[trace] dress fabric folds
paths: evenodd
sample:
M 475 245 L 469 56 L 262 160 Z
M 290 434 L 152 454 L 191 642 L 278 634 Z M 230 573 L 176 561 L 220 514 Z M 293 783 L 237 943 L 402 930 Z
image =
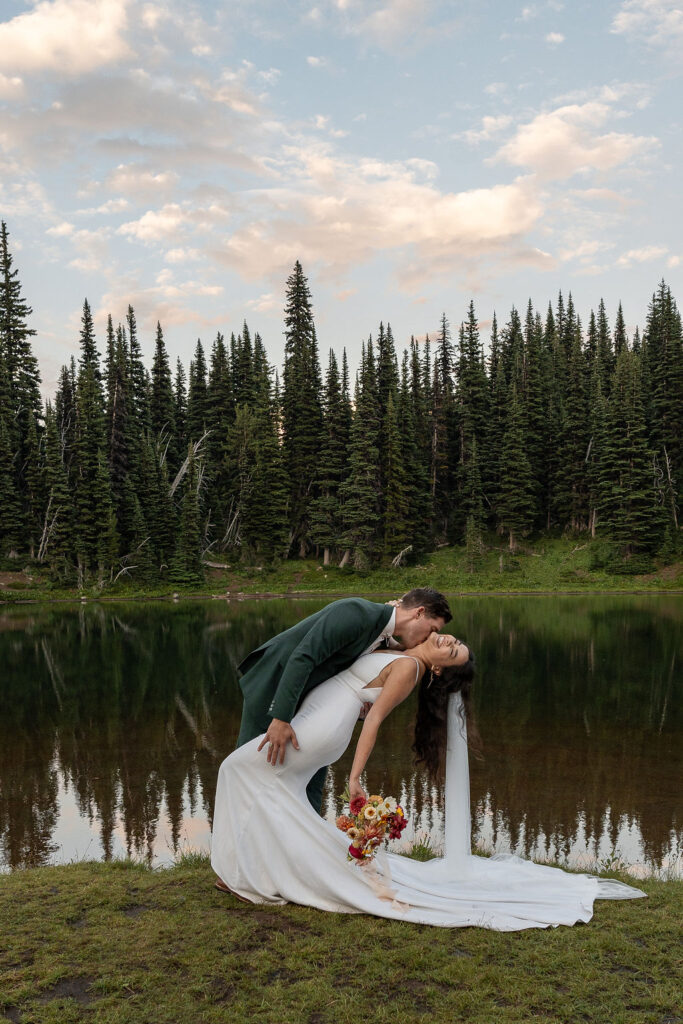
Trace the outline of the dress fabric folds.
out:
M 382 689 L 366 687 L 389 661 L 403 654 L 380 652 L 362 656 L 348 669 L 319 684 L 305 698 L 292 723 L 300 749 L 288 746 L 284 765 L 274 767 L 266 762 L 265 750 L 256 752 L 261 736 L 236 749 L 220 766 L 216 796 L 211 851 L 212 868 L 233 891 L 256 903 L 277 904 L 296 903 L 334 912 L 361 913 L 444 927 L 480 926 L 504 932 L 590 921 L 596 898 L 637 898 L 646 894 L 625 884 L 534 863 L 512 855 L 472 856 L 467 745 L 460 695 L 451 695 L 449 706 L 444 857 L 421 863 L 396 854 L 381 852 L 370 870 L 347 860 L 348 837 L 314 811 L 307 798 L 306 785 L 316 770 L 337 760 L 349 745 L 362 701 L 374 701 Z

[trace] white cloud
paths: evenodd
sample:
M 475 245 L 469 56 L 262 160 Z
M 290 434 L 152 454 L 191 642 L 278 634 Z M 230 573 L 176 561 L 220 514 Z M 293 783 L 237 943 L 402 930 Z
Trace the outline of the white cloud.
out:
M 248 308 L 258 312 L 271 312 L 282 307 L 282 300 L 281 296 L 277 296 L 273 293 L 264 293 L 256 299 L 248 300 L 246 304 Z
M 183 263 L 193 261 L 200 259 L 200 253 L 198 249 L 178 248 L 174 248 L 167 251 L 164 258 L 166 262 L 174 264 Z
M 102 270 L 107 260 L 109 251 L 108 240 L 111 233 L 109 228 L 103 227 L 96 229 L 80 229 L 69 234 L 69 241 L 80 254 L 69 262 L 69 266 L 84 273 L 95 273 Z
M 0 69 L 7 71 L 19 70 L 24 74 L 32 72 L 54 71 L 63 76 L 76 76 L 119 61 L 131 55 L 131 50 L 125 38 L 129 0 L 41 0 L 29 11 L 0 24 Z
M 572 248 L 561 249 L 558 253 L 559 258 L 564 261 L 578 259 L 582 259 L 585 263 L 588 258 L 594 256 L 596 253 L 607 250 L 613 247 L 613 243 L 599 240 L 584 240 Z
M 646 42 L 650 45 L 670 49 L 673 54 L 677 53 L 683 40 L 683 8 L 678 0 L 624 0 L 612 23 L 611 29 L 613 33 L 626 35 Z
M 138 220 L 125 223 L 118 228 L 118 234 L 131 236 L 142 242 L 149 242 L 175 238 L 185 221 L 185 213 L 178 203 L 171 203 L 164 206 L 159 210 L 149 210 Z
M 382 47 L 394 47 L 399 41 L 409 37 L 414 37 L 427 21 L 433 5 L 432 0 L 423 0 L 419 3 L 414 0 L 334 0 L 334 5 L 342 19 L 342 24 L 348 33 Z
M 275 84 L 281 76 L 281 71 L 276 68 L 272 67 L 267 70 L 262 70 L 258 72 L 258 77 L 264 80 L 269 85 Z
M 552 45 L 558 45 L 565 41 L 565 37 L 562 33 L 556 32 L 549 32 L 545 37 L 546 42 Z
M 56 237 L 64 237 L 72 235 L 75 229 L 72 223 L 64 221 L 59 224 L 47 229 L 46 234 Z
M 23 96 L 25 91 L 23 79 L 17 76 L 6 76 L 0 73 L 0 100 L 12 100 L 17 99 Z
M 177 203 L 168 203 L 156 210 L 148 210 L 138 219 L 124 223 L 117 229 L 117 234 L 130 237 L 145 244 L 166 241 L 177 240 L 189 231 L 209 232 L 220 224 L 222 228 L 226 219 L 232 215 L 224 203 L 213 203 L 207 206 L 194 206 L 188 201 L 182 205 Z
M 315 68 L 319 68 L 325 66 L 326 62 L 324 58 L 315 56 L 309 56 L 306 58 L 308 65 Z
M 636 249 L 632 249 L 624 253 L 617 261 L 617 266 L 626 267 L 630 266 L 634 263 L 641 263 L 659 259 L 667 254 L 668 248 L 664 246 L 651 245 Z
M 603 202 L 604 201 L 613 203 L 625 208 L 634 204 L 634 200 L 612 189 L 606 188 L 588 188 L 586 189 L 572 189 L 569 194 L 584 199 L 591 201 Z
M 260 192 L 261 209 L 252 208 L 248 217 L 219 247 L 211 249 L 209 255 L 234 268 L 250 280 L 269 274 L 280 275 L 298 258 L 336 276 L 370 259 L 378 252 L 401 257 L 401 281 L 409 290 L 430 273 L 446 273 L 465 268 L 479 257 L 530 250 L 520 239 L 538 223 L 542 213 L 542 202 L 523 177 L 513 183 L 455 193 L 441 192 L 431 181 L 436 169 L 432 162 L 419 160 L 399 162 L 345 159 L 334 154 L 327 143 L 313 143 L 285 150 L 281 174 L 291 182 L 288 187 Z M 409 253 L 415 254 L 415 261 L 403 263 Z
M 672 268 L 677 267 L 681 262 L 681 257 L 677 255 L 671 255 L 667 261 L 667 267 Z
M 468 143 L 476 145 L 480 142 L 489 140 L 512 123 L 512 117 L 508 115 L 502 115 L 498 116 L 484 116 L 482 120 L 482 125 L 480 129 L 470 129 L 452 136 L 456 139 L 462 139 Z
M 658 139 L 614 132 L 600 135 L 596 132 L 613 113 L 606 103 L 591 101 L 581 105 L 572 104 L 538 115 L 530 122 L 519 126 L 515 136 L 499 149 L 494 159 L 506 161 L 514 165 L 528 167 L 546 179 L 565 179 L 580 171 L 592 169 L 602 171 L 614 168 L 659 145 Z
M 141 164 L 119 164 L 108 176 L 105 183 L 105 187 L 114 192 L 120 192 L 140 200 L 163 197 L 173 191 L 177 184 L 179 177 L 177 173 L 170 171 L 153 171 Z

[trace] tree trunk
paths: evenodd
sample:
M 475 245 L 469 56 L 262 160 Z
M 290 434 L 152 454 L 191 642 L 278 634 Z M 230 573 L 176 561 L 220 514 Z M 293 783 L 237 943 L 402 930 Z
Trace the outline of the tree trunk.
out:
M 327 567 L 330 563 L 330 550 L 328 546 L 324 547 L 323 566 Z
M 339 569 L 345 567 L 348 563 L 350 559 L 350 547 L 345 550 L 339 565 Z

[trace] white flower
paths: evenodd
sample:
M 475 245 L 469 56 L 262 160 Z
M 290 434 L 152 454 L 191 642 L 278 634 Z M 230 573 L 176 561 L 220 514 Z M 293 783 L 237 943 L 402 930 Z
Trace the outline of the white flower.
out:
M 392 797 L 386 797 L 378 809 L 383 813 L 391 814 L 396 810 L 397 806 L 396 800 Z
M 375 820 L 378 816 L 378 809 L 369 804 L 363 809 L 363 814 L 365 818 L 369 820 Z

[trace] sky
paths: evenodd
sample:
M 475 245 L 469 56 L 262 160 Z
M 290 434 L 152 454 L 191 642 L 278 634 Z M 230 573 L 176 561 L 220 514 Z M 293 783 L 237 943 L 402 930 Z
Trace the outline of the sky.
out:
M 199 337 L 208 353 L 218 330 L 228 337 L 245 321 L 262 336 L 272 364 L 282 363 L 284 284 L 298 258 L 310 283 L 323 369 L 330 346 L 356 366 L 362 342 L 388 320 L 400 350 L 412 336 L 435 335 L 443 312 L 456 332 L 472 298 L 487 342 L 492 315 L 504 325 L 513 304 L 524 313 L 529 298 L 540 312 L 570 291 L 583 323 L 603 297 L 611 322 L 621 300 L 629 333 L 644 322 L 650 297 L 663 276 L 681 303 L 683 259 L 680 175 L 683 155 L 680 109 L 683 8 L 679 0 L 493 2 L 482 0 L 234 0 L 224 2 L 97 0 L 2 0 L 0 20 L 0 213 L 10 231 L 10 246 L 32 317 L 45 397 L 53 396 L 60 367 L 77 353 L 82 300 L 91 302 L 101 352 L 107 314 L 122 322 L 129 302 L 135 309 L 146 363 L 150 367 L 156 326 L 160 320 L 173 364 L 179 355 L 187 369 Z

